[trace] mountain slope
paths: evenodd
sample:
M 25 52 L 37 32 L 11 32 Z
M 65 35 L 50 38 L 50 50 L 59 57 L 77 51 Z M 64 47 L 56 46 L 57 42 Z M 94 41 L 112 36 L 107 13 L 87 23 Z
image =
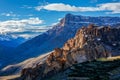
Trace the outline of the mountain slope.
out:
M 80 62 L 91 61 L 100 58 L 106 58 L 112 56 L 116 53 L 119 53 L 120 43 L 119 44 L 120 38 L 118 35 L 120 35 L 119 30 L 120 32 L 120 28 L 101 27 L 99 27 L 92 25 L 87 26 L 89 27 L 84 27 L 80 29 L 79 29 L 74 38 L 71 39 L 66 42 L 62 48 L 57 48 L 51 53 L 50 54 L 46 60 L 42 64 L 38 65 L 35 66 L 37 67 L 31 68 L 27 68 L 22 70 L 21 75 L 21 79 L 28 80 L 28 79 L 35 80 L 43 80 L 44 78 L 48 78 L 53 75 L 60 71 L 64 70 L 72 65 L 76 63 L 82 63 Z M 120 54 L 116 54 L 116 55 L 120 55 Z
M 67 14 L 57 25 L 53 26 L 53 28 L 42 34 L 24 43 L 17 47 L 14 53 L 17 53 L 16 57 L 17 56 L 19 57 L 15 58 L 15 61 L 18 62 L 22 61 L 28 58 L 40 55 L 40 54 L 48 52 L 52 50 L 56 47 L 62 47 L 65 42 L 69 39 L 73 37 L 74 37 L 75 34 L 78 28 L 82 27 L 80 26 L 85 26 L 89 24 L 90 23 L 95 23 L 97 25 L 101 25 L 99 26 L 106 25 L 111 25 L 111 26 L 116 24 L 120 22 L 120 17 L 97 17 L 81 16 L 77 15 Z M 21 59 L 18 59 L 19 58 Z
M 13 53 L 11 52 L 15 49 L 12 47 L 5 46 L 1 44 L 0 45 L 0 70 L 3 66 L 7 66 L 4 64 L 8 64 L 10 62 L 8 60 L 12 57 Z M 8 52 L 9 52 L 9 53 L 8 54 Z
M 35 58 L 31 58 L 24 61 L 18 64 L 10 65 L 6 67 L 1 70 L 0 71 L 0 75 L 14 75 L 18 74 L 16 75 L 20 74 L 21 70 L 25 68 L 32 67 L 36 67 L 36 65 L 43 63 L 50 53 L 45 53 L 47 54 L 44 54 L 40 56 Z
M 8 64 L 13 62 L 11 59 L 14 57 L 12 56 L 16 57 L 13 55 L 16 55 L 16 53 L 13 53 L 13 52 L 15 48 L 16 47 L 21 44 L 21 43 L 25 41 L 25 39 L 23 38 L 14 38 L 9 35 L 10 34 L 6 34 L 4 35 L 0 34 L 0 69 L 4 67 Z

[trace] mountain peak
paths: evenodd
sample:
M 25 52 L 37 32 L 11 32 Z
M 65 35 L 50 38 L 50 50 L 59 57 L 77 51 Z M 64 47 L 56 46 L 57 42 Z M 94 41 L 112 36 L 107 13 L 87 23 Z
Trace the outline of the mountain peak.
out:
M 70 13 L 68 13 L 68 15 L 67 13 L 63 19 L 61 19 L 60 24 L 60 26 L 67 26 L 71 24 L 71 20 L 72 22 L 75 18 L 75 15 L 74 15 Z
M 68 27 L 73 26 L 77 26 L 77 27 L 82 25 L 86 26 L 91 23 L 93 23 L 101 26 L 102 24 L 102 26 L 105 25 L 103 26 L 107 25 L 111 25 L 112 26 L 114 24 L 119 23 L 120 18 L 118 17 L 119 18 L 113 17 L 108 17 L 110 18 L 106 17 L 94 17 L 86 16 L 78 15 L 74 15 L 70 13 L 69 13 L 67 14 L 66 14 L 64 18 L 61 19 L 59 25 L 57 26 L 70 26 Z
M 74 15 L 71 14 L 71 13 L 67 13 L 69 14 L 66 14 L 64 18 L 60 20 L 60 24 L 58 25 L 62 26 L 66 26 L 70 23 L 67 21 L 71 20 Z

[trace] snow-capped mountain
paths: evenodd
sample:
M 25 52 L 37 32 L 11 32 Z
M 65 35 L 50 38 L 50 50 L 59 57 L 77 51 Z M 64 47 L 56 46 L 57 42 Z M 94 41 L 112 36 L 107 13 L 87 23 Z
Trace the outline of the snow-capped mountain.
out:
M 26 39 L 21 37 L 15 38 L 14 38 L 8 34 L 5 35 L 1 34 L 0 37 L 0 44 L 4 45 L 5 46 L 12 47 L 16 47 L 22 43 L 26 41 Z

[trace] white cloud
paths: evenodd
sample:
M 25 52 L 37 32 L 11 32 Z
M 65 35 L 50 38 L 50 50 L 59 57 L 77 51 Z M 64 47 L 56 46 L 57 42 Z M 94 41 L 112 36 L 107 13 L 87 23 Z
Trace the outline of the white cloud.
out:
M 25 16 L 30 16 L 28 17 L 35 16 L 33 14 L 29 14 Z
M 54 11 L 72 11 L 76 12 L 81 11 L 93 11 L 98 10 L 98 8 L 90 7 L 80 7 L 72 6 L 68 4 L 58 3 L 51 3 L 53 4 L 49 4 L 44 6 L 37 6 L 35 9 L 39 11 L 42 9 Z
M 1 13 L 2 16 L 5 16 L 10 17 L 8 16 L 15 17 L 20 15 L 14 14 L 13 12 L 9 12 L 7 13 Z
M 9 35 L 16 37 L 14 36 L 19 37 L 23 37 L 27 38 L 32 37 L 36 35 L 40 34 L 40 33 L 45 31 L 49 29 L 48 28 L 44 26 L 39 26 L 44 23 L 43 20 L 42 20 L 37 17 L 36 18 L 32 18 L 19 20 L 14 20 L 0 21 L 0 35 L 5 34 L 11 34 Z
M 88 7 L 74 6 L 68 5 L 70 4 L 56 3 L 49 4 L 42 6 L 38 6 L 34 8 L 39 11 L 42 9 L 54 11 L 68 11 L 79 12 L 92 11 L 105 11 L 118 12 L 120 11 L 120 3 L 119 2 L 117 3 L 108 3 L 100 4 L 95 7 Z
M 24 5 L 20 8 L 25 8 L 29 9 L 34 8 L 32 6 Z
M 10 20 L 4 21 L 0 21 L 0 25 L 1 27 L 4 26 L 2 27 L 11 26 L 24 26 L 28 25 L 41 24 L 43 23 L 43 20 L 40 20 L 40 19 L 36 17 L 37 18 L 32 18 L 19 20 Z
M 106 12 L 106 14 L 120 14 L 120 11 L 113 11 L 111 12 Z
M 105 3 L 107 4 L 102 4 L 98 5 L 100 9 L 100 10 L 104 10 L 111 11 L 111 13 L 120 13 L 120 3 Z
M 90 3 L 94 3 L 98 2 L 98 0 L 90 0 Z
M 105 10 L 120 10 L 120 3 L 108 3 L 104 4 L 102 4 L 98 5 L 101 6 L 99 7 Z

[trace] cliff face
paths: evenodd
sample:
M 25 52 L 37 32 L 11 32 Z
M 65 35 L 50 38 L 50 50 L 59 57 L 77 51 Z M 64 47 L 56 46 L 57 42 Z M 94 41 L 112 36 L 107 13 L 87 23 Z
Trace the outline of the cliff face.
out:
M 22 70 L 21 74 L 21 79 L 26 80 L 40 80 L 44 78 L 46 78 L 55 74 L 58 72 L 63 70 L 71 66 L 76 63 L 82 63 L 80 62 L 90 61 L 99 58 L 104 57 L 106 58 L 111 56 L 114 50 L 116 50 L 120 48 L 120 32 L 119 34 L 120 28 L 116 29 L 118 28 L 103 27 L 99 27 L 92 25 L 87 26 L 89 27 L 83 27 L 77 31 L 76 36 L 73 38 L 67 41 L 62 48 L 56 48 L 48 57 L 44 63 L 38 65 L 37 64 L 35 68 L 27 68 Z

